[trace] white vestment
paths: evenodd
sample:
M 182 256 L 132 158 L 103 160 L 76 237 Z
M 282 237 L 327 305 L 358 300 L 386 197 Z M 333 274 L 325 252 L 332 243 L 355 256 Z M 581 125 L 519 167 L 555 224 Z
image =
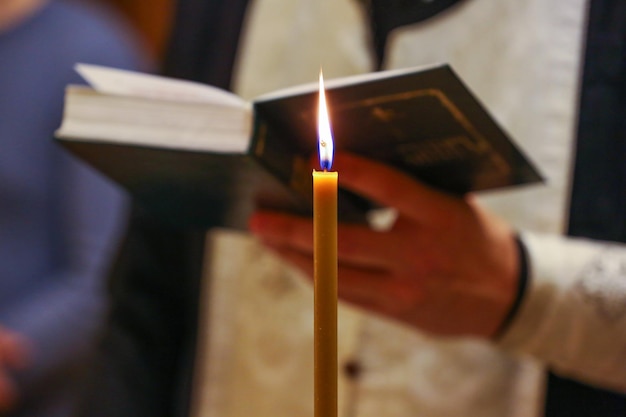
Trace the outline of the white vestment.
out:
M 396 68 L 448 61 L 546 177 L 547 184 L 480 195 L 481 201 L 520 230 L 531 255 L 530 286 L 518 315 L 498 345 L 474 339 L 440 340 L 345 305 L 340 305 L 339 340 L 339 364 L 357 364 L 361 374 L 351 379 L 342 371 L 339 380 L 339 415 L 349 417 L 533 417 L 541 415 L 544 387 L 542 364 L 547 362 L 567 375 L 626 391 L 626 312 L 618 297 L 626 298 L 626 251 L 621 247 L 560 239 L 565 223 L 586 7 L 585 0 L 468 0 L 426 21 L 394 30 L 388 40 L 385 67 Z M 194 417 L 301 417 L 313 415 L 313 291 L 301 275 L 267 252 L 250 236 L 228 231 L 210 233 L 199 357 L 195 390 Z M 321 64 L 328 79 L 372 70 L 367 19 L 357 0 L 256 0 L 250 9 L 240 50 L 235 87 L 245 99 L 283 87 L 315 81 Z

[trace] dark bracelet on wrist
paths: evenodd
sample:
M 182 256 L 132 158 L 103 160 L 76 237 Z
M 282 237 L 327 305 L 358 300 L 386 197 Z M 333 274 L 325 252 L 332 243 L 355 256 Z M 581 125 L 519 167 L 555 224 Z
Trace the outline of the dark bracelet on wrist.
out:
M 519 271 L 517 284 L 517 290 L 515 298 L 510 308 L 495 334 L 494 338 L 499 338 L 507 329 L 513 320 L 519 309 L 527 289 L 529 279 L 528 274 L 528 254 L 525 246 L 518 235 L 516 235 L 515 240 L 518 252 L 519 266 Z

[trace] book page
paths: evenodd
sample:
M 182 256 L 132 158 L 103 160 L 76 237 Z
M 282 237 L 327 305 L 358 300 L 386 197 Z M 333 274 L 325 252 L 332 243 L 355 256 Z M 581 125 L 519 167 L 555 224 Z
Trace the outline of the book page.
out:
M 88 64 L 76 64 L 76 71 L 94 88 L 101 93 L 184 102 L 196 102 L 218 104 L 226 106 L 239 107 L 246 105 L 246 101 L 234 94 L 221 89 L 200 83 L 148 74 Z
M 85 86 L 69 86 L 66 91 L 65 114 L 62 124 L 54 135 L 68 139 L 73 138 L 83 141 L 113 143 L 131 145 L 141 145 L 167 149 L 224 153 L 244 153 L 248 149 L 252 126 L 252 113 L 248 104 L 236 107 L 212 103 L 146 99 L 142 97 L 113 94 L 105 94 Z

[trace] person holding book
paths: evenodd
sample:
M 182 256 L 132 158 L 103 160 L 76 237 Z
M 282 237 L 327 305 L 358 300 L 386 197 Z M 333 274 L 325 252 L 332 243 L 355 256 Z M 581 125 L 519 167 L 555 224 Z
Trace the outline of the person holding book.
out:
M 0 141 L 0 273 L 0 416 L 68 416 L 77 398 L 83 369 L 93 348 L 98 327 L 103 320 L 106 302 L 104 288 L 107 267 L 114 253 L 126 215 L 126 200 L 121 190 L 54 144 L 53 134 L 61 120 L 64 89 L 69 82 L 80 82 L 72 67 L 80 61 L 131 69 L 148 69 L 142 50 L 126 28 L 106 9 L 91 9 L 58 1 L 32 0 L 3 0 L 0 4 Z
M 404 18 L 391 19 L 383 5 L 372 2 L 370 11 L 380 17 L 374 33 L 379 45 L 385 45 L 384 64 L 388 67 L 412 66 L 440 60 L 451 62 L 506 127 L 547 174 L 548 186 L 500 195 L 474 196 L 467 201 L 438 196 L 396 173 L 351 156 L 339 155 L 336 166 L 347 187 L 376 199 L 381 204 L 399 208 L 399 221 L 389 232 L 381 233 L 348 227 L 340 232 L 340 278 L 340 292 L 358 305 L 436 335 L 498 338 L 493 345 L 507 352 L 519 350 L 562 374 L 591 385 L 623 393 L 626 389 L 623 361 L 624 341 L 623 286 L 624 246 L 614 243 L 581 241 L 554 237 L 568 225 L 570 233 L 605 240 L 625 241 L 614 228 L 622 229 L 624 213 L 617 214 L 617 202 L 610 208 L 592 204 L 586 197 L 601 180 L 587 178 L 590 169 L 597 173 L 601 164 L 614 163 L 617 171 L 622 173 L 621 162 L 605 154 L 623 134 L 618 123 L 624 108 L 609 104 L 618 97 L 620 73 L 607 56 L 624 57 L 606 39 L 623 39 L 623 26 L 615 22 L 624 16 L 624 2 L 592 2 L 587 18 L 585 2 L 562 4 L 562 9 L 538 12 L 545 20 L 541 21 L 524 6 L 514 13 L 511 5 L 468 0 L 417 26 L 396 27 Z M 261 213 L 252 219 L 251 227 L 271 247 L 307 271 L 312 270 L 307 255 L 310 225 L 295 218 Z M 560 214 L 567 209 L 568 170 L 575 111 L 576 69 L 586 63 L 579 140 L 596 155 L 578 154 L 569 226 Z M 607 202 L 612 192 L 623 196 L 623 188 L 607 173 L 600 200 Z M 537 29 L 534 38 L 514 35 L 524 20 Z M 589 405 L 561 407 L 564 415 L 594 408 Z M 480 205 L 485 205 L 507 220 L 509 227 L 484 212 Z M 613 405 L 624 412 L 622 395 L 610 393 Z M 605 145 L 600 145 L 595 120 L 602 120 Z M 588 34 L 587 61 L 578 40 Z M 562 13 L 562 20 L 547 28 L 541 24 Z M 530 284 L 524 284 L 526 274 L 521 272 L 528 256 Z M 247 63 L 263 68 L 263 57 L 256 56 Z M 544 37 L 545 43 L 533 50 L 532 41 Z M 526 230 L 516 244 L 514 230 Z M 602 76 L 608 67 L 613 69 L 602 85 Z M 240 77 L 242 87 L 253 77 L 252 70 L 250 78 Z M 531 49 L 537 53 L 531 60 L 525 54 Z M 464 234 L 472 227 L 476 233 L 471 238 Z M 449 304 L 460 298 L 457 311 Z M 488 38 L 478 29 L 489 27 Z M 549 392 L 558 394 L 558 381 Z M 454 267 L 464 272 L 455 278 Z M 610 213 L 603 220 L 599 210 Z M 548 98 L 533 106 L 538 97 Z M 490 14 L 500 7 L 502 15 Z M 558 48 L 559 54 L 551 54 L 551 48 Z M 588 19 L 589 30 L 582 31 Z M 551 375 L 550 384 L 559 378 Z M 527 124 L 521 120 L 538 120 Z
M 625 385 L 623 292 L 624 246 L 605 242 L 624 240 L 623 162 L 595 146 L 623 137 L 619 87 L 624 80 L 622 52 L 624 2 L 620 0 L 533 1 L 485 0 L 417 2 L 257 1 L 253 4 L 208 2 L 211 6 L 186 15 L 203 28 L 214 28 L 200 61 L 185 54 L 187 67 L 170 73 L 231 87 L 246 99 L 282 86 L 310 81 L 322 62 L 327 78 L 385 68 L 399 68 L 441 61 L 450 62 L 537 164 L 549 181 L 540 187 L 458 198 L 431 189 L 391 169 L 353 155 L 338 153 L 337 164 L 342 185 L 397 210 L 398 218 L 387 232 L 345 225 L 340 234 L 342 295 L 363 309 L 345 308 L 341 325 L 341 416 L 562 416 L 623 414 Z M 150 409 L 151 415 L 188 415 L 186 388 L 194 391 L 193 415 L 304 415 L 310 411 L 306 350 L 312 340 L 301 324 L 308 321 L 306 289 L 299 274 L 248 236 L 212 231 L 204 270 L 198 260 L 203 252 L 201 231 L 171 230 L 138 209 L 131 230 L 125 276 L 116 276 L 116 301 L 103 363 L 114 371 L 96 391 L 90 408 L 103 413 L 108 396 L 124 383 L 127 407 L 117 402 L 117 416 Z M 278 213 L 259 212 L 251 218 L 250 228 L 267 246 L 306 271 L 310 271 L 310 221 Z M 209 296 L 200 300 L 213 315 L 201 317 L 199 341 L 195 336 L 195 303 L 201 269 L 208 273 Z M 172 43 L 181 42 L 178 52 L 190 50 L 183 41 L 191 23 L 188 19 Z M 576 123 L 579 68 L 585 67 L 581 93 L 580 122 Z M 564 238 L 566 232 L 605 241 L 599 242 Z M 246 24 L 240 40 L 231 22 Z M 570 159 L 575 156 L 576 168 L 570 189 Z M 562 380 L 546 368 L 578 381 Z M 140 382 L 133 397 L 131 380 Z M 142 375 L 124 373 L 129 366 Z M 214 331 L 206 344 L 202 334 Z

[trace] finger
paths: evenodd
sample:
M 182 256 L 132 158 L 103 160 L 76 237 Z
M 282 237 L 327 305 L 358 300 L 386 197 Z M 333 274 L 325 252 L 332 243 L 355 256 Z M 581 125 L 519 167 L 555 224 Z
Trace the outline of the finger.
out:
M 338 254 L 339 262 L 344 264 L 362 268 L 384 269 L 392 267 L 396 264 L 397 258 L 397 243 L 393 234 L 374 231 L 365 226 L 341 224 L 338 227 Z
M 395 263 L 396 246 L 391 235 L 374 231 L 364 226 L 342 224 L 338 225 L 338 262 L 350 264 L 360 267 L 384 268 Z M 305 253 L 311 258 L 313 250 L 313 229 L 311 220 L 295 216 L 280 213 L 259 211 L 250 218 L 250 229 L 265 245 L 281 246 Z
M 350 265 L 340 264 L 338 267 L 338 295 L 346 301 L 364 308 L 374 308 L 378 311 L 382 311 L 388 302 L 386 297 L 382 295 L 388 291 L 388 281 L 384 278 L 390 275 L 382 269 L 360 268 Z M 310 255 L 288 248 L 271 244 L 266 244 L 268 248 L 290 264 L 306 274 L 310 281 L 313 282 L 313 274 L 314 264 L 313 259 Z
M 406 312 L 411 310 L 423 297 L 423 292 L 420 286 L 413 279 L 410 285 L 384 269 L 362 268 L 340 263 L 338 269 L 338 296 L 341 300 L 361 308 L 398 320 L 406 320 Z M 285 247 L 268 244 L 266 246 L 284 260 L 304 273 L 313 285 L 313 270 L 314 266 L 313 259 L 310 255 Z
M 452 198 L 421 183 L 407 175 L 388 166 L 365 158 L 350 154 L 337 152 L 335 160 L 337 168 L 340 172 L 339 179 L 340 185 L 356 193 L 388 207 L 396 208 L 399 212 L 416 220 L 426 222 L 437 216 Z
M 343 300 L 363 308 L 372 308 L 379 309 L 380 301 L 380 291 L 384 291 L 387 273 L 383 270 L 357 268 L 353 266 L 342 266 L 339 271 L 338 290 L 339 297 Z
M 387 270 L 377 270 L 349 267 L 340 269 L 340 276 L 338 290 L 341 299 L 365 309 L 374 311 L 388 317 L 400 319 L 409 310 L 413 308 L 423 297 L 423 290 L 415 283 L 409 285 Z
M 249 230 L 264 242 L 282 246 L 289 246 L 301 251 L 310 252 L 313 250 L 313 229 L 312 220 L 292 215 L 274 212 L 262 211 L 258 211 L 252 215 L 249 221 Z

